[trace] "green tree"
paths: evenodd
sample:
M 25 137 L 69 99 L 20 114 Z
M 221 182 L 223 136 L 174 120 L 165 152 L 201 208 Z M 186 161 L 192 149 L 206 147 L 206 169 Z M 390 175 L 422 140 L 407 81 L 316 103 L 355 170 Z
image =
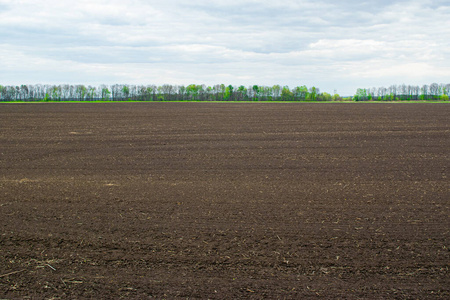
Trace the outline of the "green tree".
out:
M 258 100 L 259 92 L 259 86 L 257 85 L 253 85 L 252 89 L 254 93 L 253 96 L 254 101 L 257 101 Z
M 238 102 L 240 99 L 240 101 L 248 99 L 247 98 L 247 88 L 244 86 L 242 85 L 238 87 L 237 94 L 237 98 Z
M 191 84 L 186 87 L 186 93 L 189 100 L 197 100 L 198 94 L 198 86 L 194 84 Z
M 124 100 L 131 100 L 129 99 L 128 98 L 130 93 L 130 89 L 129 88 L 127 85 L 123 85 L 122 90 Z
M 341 96 L 340 98 L 340 95 L 336 93 L 332 96 L 332 100 L 335 101 L 342 101 L 343 100 Z
M 211 86 L 209 86 L 207 87 L 205 93 L 206 91 L 207 99 L 205 100 L 212 101 L 214 100 L 213 89 Z
M 232 100 L 233 94 L 233 89 L 234 89 L 232 85 L 230 85 L 226 87 L 225 93 L 224 100 Z
M 317 95 L 319 92 L 317 88 L 313 86 L 309 89 L 309 93 L 307 94 L 306 99 L 307 100 L 315 101 L 317 97 Z
M 107 101 L 108 101 L 111 93 L 107 87 L 105 86 L 106 87 L 102 87 L 101 92 L 102 96 L 101 94 L 102 100 Z
M 282 89 L 280 85 L 273 85 L 272 88 L 272 100 L 276 101 L 280 99 Z
M 320 99 L 323 101 L 331 101 L 332 99 L 332 98 L 331 94 L 324 92 L 320 94 Z
M 293 99 L 293 94 L 290 90 L 288 86 L 284 86 L 282 89 L 281 96 L 282 101 L 292 101 Z
M 157 101 L 164 101 L 165 99 L 164 100 L 164 95 L 163 90 L 161 86 L 158 86 L 156 90 L 157 90 Z
M 365 89 L 358 88 L 355 95 L 354 94 L 353 101 L 364 101 L 368 100 L 367 90 Z
M 308 88 L 304 85 L 302 86 L 298 86 L 294 88 L 293 92 L 295 100 L 303 101 L 306 99 L 308 92 Z
M 223 101 L 224 99 L 226 88 L 227 87 L 223 84 L 220 84 L 219 89 L 220 100 Z
M 96 88 L 92 86 L 89 86 L 87 92 L 89 100 L 93 101 L 96 93 Z
M 5 99 L 6 101 L 6 94 L 7 88 L 4 86 L 0 85 L 0 100 L 4 101 Z

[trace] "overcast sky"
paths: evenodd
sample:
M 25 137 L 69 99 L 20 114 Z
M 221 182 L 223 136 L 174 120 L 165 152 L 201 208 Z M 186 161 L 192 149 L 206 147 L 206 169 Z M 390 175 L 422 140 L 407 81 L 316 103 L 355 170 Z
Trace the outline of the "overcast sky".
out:
M 372 1 L 354 0 L 224 0 L 166 0 L 162 1 L 126 0 L 0 0 L 0 85 L 41 83 L 58 84 L 64 83 L 93 85 L 118 83 L 139 84 L 203 84 L 264 85 L 315 86 L 329 93 L 336 91 L 342 95 L 353 95 L 358 87 L 388 86 L 392 84 L 450 83 L 450 0 L 423 0 L 407 1 L 385 0 Z

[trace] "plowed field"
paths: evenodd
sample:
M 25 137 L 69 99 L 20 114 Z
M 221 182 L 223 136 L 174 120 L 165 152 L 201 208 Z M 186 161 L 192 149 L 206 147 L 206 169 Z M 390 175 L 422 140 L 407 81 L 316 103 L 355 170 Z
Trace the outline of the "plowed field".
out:
M 106 298 L 201 298 L 220 299 L 249 298 L 294 299 L 320 297 L 329 298 L 450 298 L 450 218 L 450 104 L 264 104 L 162 103 L 68 104 L 0 104 L 0 298 L 13 299 Z

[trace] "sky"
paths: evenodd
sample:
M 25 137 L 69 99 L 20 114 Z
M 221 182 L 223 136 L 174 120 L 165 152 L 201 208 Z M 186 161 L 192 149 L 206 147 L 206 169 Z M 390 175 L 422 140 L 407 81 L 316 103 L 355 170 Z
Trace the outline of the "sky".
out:
M 315 86 L 323 92 L 338 93 L 342 96 L 353 95 L 357 88 L 377 87 L 403 83 L 417 85 L 450 82 L 450 0 L 375 1 L 353 0 L 187 0 L 80 0 L 76 1 L 58 0 L 0 0 L 0 85 L 36 84 L 157 84 L 185 85 L 190 84 L 262 85 Z

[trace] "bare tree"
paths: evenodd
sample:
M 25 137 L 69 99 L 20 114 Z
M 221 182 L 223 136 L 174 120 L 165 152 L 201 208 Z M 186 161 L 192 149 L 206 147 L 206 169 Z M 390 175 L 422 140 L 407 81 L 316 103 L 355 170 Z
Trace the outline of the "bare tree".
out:
M 429 89 L 428 85 L 423 85 L 421 89 L 421 96 L 423 100 L 427 100 L 428 98 Z
M 436 83 L 432 83 L 429 88 L 429 93 L 431 98 L 433 99 L 437 99 L 439 95 L 439 85 Z
M 281 94 L 281 90 L 282 90 L 280 85 L 274 85 L 272 88 L 273 101 L 274 100 L 278 100 L 280 98 Z

